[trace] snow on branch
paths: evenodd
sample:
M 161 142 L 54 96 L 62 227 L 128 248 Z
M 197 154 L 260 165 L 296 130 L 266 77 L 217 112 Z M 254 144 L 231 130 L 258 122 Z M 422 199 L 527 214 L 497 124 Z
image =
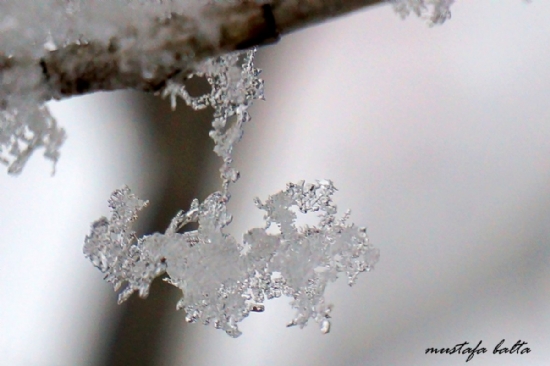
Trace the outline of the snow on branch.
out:
M 0 55 L 0 75 L 21 68 L 33 68 L 41 70 L 42 78 L 38 82 L 45 85 L 27 85 L 27 87 L 40 88 L 42 100 L 57 99 L 93 92 L 129 88 L 146 91 L 157 91 L 163 88 L 169 79 L 178 74 L 190 74 L 197 64 L 207 58 L 276 41 L 280 35 L 382 1 L 378 0 L 331 0 L 313 1 L 291 0 L 275 0 L 271 1 L 214 1 L 202 6 L 187 6 L 177 12 L 167 9 L 166 13 L 151 12 L 151 17 L 138 18 L 138 23 L 126 20 L 119 25 L 111 24 L 108 32 L 95 39 L 83 34 L 84 40 L 59 46 L 56 42 L 45 42 L 46 51 L 42 57 L 37 58 L 26 55 L 8 54 Z M 19 88 L 18 84 L 4 84 L 3 94 L 30 92 Z
M 152 12 L 150 17 L 138 18 L 138 23 L 126 20 L 118 26 L 110 25 L 110 30 L 97 39 L 89 38 L 86 33 L 77 36 L 83 38 L 71 43 L 58 45 L 50 39 L 43 43 L 46 51 L 41 58 L 33 58 L 28 55 L 0 54 L 0 74 L 10 73 L 12 69 L 31 68 L 39 69 L 43 75 L 39 81 L 42 85 L 26 85 L 30 87 L 41 89 L 41 98 L 45 101 L 53 98 L 58 99 L 92 92 L 131 88 L 144 91 L 159 91 L 174 75 L 192 73 L 197 64 L 207 58 L 234 51 L 275 42 L 281 35 L 376 4 L 381 4 L 383 0 L 258 0 L 254 1 L 214 1 L 202 6 L 189 6 L 178 12 L 167 9 L 165 13 Z M 428 14 L 431 22 L 440 24 L 450 16 L 449 7 L 454 0 L 389 0 L 403 17 L 413 12 L 420 16 Z M 4 83 L 3 94 L 30 92 L 16 84 Z
M 43 104 L 52 99 L 60 99 L 92 92 L 132 88 L 139 91 L 164 92 L 169 84 L 181 83 L 199 69 L 205 60 L 231 52 L 274 42 L 282 35 L 371 5 L 384 3 L 384 0 L 273 0 L 104 0 L 7 0 L 0 3 L 0 141 L 0 163 L 7 165 L 9 174 L 18 174 L 29 157 L 36 148 L 44 146 L 47 150 L 45 156 L 55 163 L 66 132 L 56 125 Z M 432 23 L 441 23 L 450 16 L 449 7 L 454 0 L 388 0 L 403 17 L 412 12 L 427 19 Z M 21 131 L 31 131 L 30 143 L 21 138 Z

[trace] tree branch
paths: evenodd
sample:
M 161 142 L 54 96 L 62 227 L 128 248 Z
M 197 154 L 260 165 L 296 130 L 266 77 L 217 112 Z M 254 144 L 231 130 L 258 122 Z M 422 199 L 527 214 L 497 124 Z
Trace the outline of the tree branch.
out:
M 175 14 L 165 19 L 151 19 L 149 24 L 138 24 L 127 26 L 107 42 L 93 41 L 80 44 L 72 44 L 47 53 L 41 60 L 22 57 L 0 57 L 0 80 L 4 80 L 0 92 L 0 109 L 7 104 L 6 99 L 10 94 L 36 93 L 41 100 L 59 99 L 94 92 L 129 88 L 144 91 L 158 91 L 166 85 L 167 81 L 177 75 L 185 75 L 191 73 L 196 64 L 207 58 L 233 51 L 276 42 L 280 36 L 317 23 L 352 12 L 361 8 L 385 2 L 385 0 L 274 0 L 267 4 L 262 4 L 257 1 L 244 1 L 238 4 L 218 2 L 204 6 L 201 11 L 191 14 Z M 7 74 L 16 75 L 22 68 L 31 70 L 42 75 L 36 82 L 23 85 L 5 82 Z

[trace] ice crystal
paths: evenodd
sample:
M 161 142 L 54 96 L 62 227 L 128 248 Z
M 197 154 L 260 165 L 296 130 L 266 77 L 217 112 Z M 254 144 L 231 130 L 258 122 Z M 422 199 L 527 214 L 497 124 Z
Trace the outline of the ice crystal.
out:
M 337 279 L 340 272 L 345 273 L 350 285 L 354 283 L 358 274 L 371 269 L 378 260 L 379 252 L 368 241 L 365 228 L 346 223 L 350 212 L 340 218 L 336 217 L 337 210 L 331 198 L 336 190 L 330 180 L 322 180 L 308 185 L 301 181 L 270 197 L 265 202 L 255 199 L 256 206 L 265 211 L 266 226 L 245 232 L 242 243 L 223 231 L 233 218 L 227 211 L 230 185 L 238 179 L 239 173 L 231 166 L 233 145 L 242 137 L 244 123 L 249 121 L 248 109 L 254 100 L 263 98 L 263 81 L 258 77 L 260 72 L 253 64 L 255 50 L 230 54 L 209 60 L 199 67 L 196 76 L 206 77 L 211 86 L 210 92 L 200 97 L 189 96 L 182 82 L 175 79 L 168 84 L 162 95 L 171 96 L 174 107 L 177 96 L 196 109 L 212 106 L 214 114 L 210 136 L 215 142 L 215 152 L 224 160 L 221 169 L 222 189 L 210 195 L 201 203 L 197 200 L 193 201 L 189 210 L 178 213 L 163 234 L 157 233 L 137 239 L 131 227 L 138 211 L 145 206 L 145 202 L 137 199 L 127 187 L 115 191 L 110 199 L 111 217 L 100 219 L 93 224 L 91 234 L 86 238 L 84 253 L 117 289 L 126 284 L 119 296 L 120 303 L 137 290 L 142 298 L 148 294 L 151 281 L 162 274 L 167 274 L 166 281 L 182 290 L 183 296 L 176 307 L 185 311 L 187 321 L 213 325 L 233 337 L 241 335 L 237 324 L 254 311 L 264 311 L 264 301 L 284 295 L 292 298 L 291 305 L 296 311 L 296 315 L 287 325 L 304 327 L 310 318 L 319 323 L 322 333 L 329 332 L 331 305 L 325 304 L 324 291 L 328 283 Z M 296 215 L 294 209 L 304 213 L 317 212 L 320 218 L 318 227 L 295 227 Z M 198 230 L 179 233 L 190 222 L 198 223 Z M 271 225 L 277 225 L 278 234 L 266 232 Z
M 86 239 L 84 251 L 95 266 L 105 273 L 105 279 L 114 284 L 116 290 L 126 283 L 119 296 L 119 302 L 125 301 L 135 290 L 143 297 L 147 296 L 151 282 L 154 278 L 166 273 L 168 282 L 182 290 L 183 295 L 176 308 L 186 310 L 186 321 L 213 325 L 234 337 L 241 335 L 237 324 L 253 311 L 263 311 L 263 301 L 285 295 L 292 298 L 291 306 L 296 309 L 296 315 L 288 325 L 304 327 L 310 318 L 320 324 L 321 331 L 328 332 L 331 306 L 326 304 L 323 294 L 327 284 L 337 279 L 340 272 L 346 273 L 350 286 L 354 283 L 358 274 L 371 269 L 378 260 L 379 252 L 368 241 L 365 228 L 346 223 L 348 213 L 338 219 L 331 197 L 335 190 L 332 182 L 325 180 L 310 184 L 288 184 L 287 189 L 270 197 L 263 203 L 256 199 L 257 206 L 266 211 L 266 227 L 252 229 L 245 233 L 241 244 L 222 230 L 231 220 L 226 210 L 227 200 L 221 192 L 214 192 L 200 204 L 195 200 L 188 212 L 180 212 L 173 220 L 164 234 L 157 233 L 137 239 L 131 227 L 137 212 L 146 204 L 134 196 L 127 187 L 115 191 L 110 199 L 111 217 L 98 219 L 93 225 L 91 233 Z M 315 227 L 295 227 L 294 206 L 304 213 L 321 212 L 319 225 Z M 198 222 L 198 230 L 178 234 L 179 228 L 190 222 Z M 270 234 L 265 231 L 272 224 L 279 226 L 280 234 Z
M 43 147 L 45 149 L 44 156 L 54 162 L 54 169 L 59 156 L 59 148 L 62 144 L 65 138 L 65 133 L 63 129 L 58 127 L 55 120 L 49 113 L 46 107 L 35 104 L 21 108 L 11 108 L 3 110 L 0 109 L 0 162 L 8 167 L 8 172 L 12 174 L 19 174 L 27 161 L 35 149 Z
M 408 16 L 411 12 L 422 18 L 426 19 L 429 25 L 441 24 L 451 18 L 450 6 L 454 3 L 454 0 L 389 0 L 393 6 L 395 11 L 404 18 Z
M 231 155 L 234 144 L 241 139 L 243 131 L 243 124 L 250 120 L 248 110 L 254 99 L 264 99 L 263 80 L 258 77 L 260 71 L 252 65 L 256 49 L 251 51 L 231 53 L 227 55 L 209 59 L 197 67 L 197 71 L 191 76 L 206 77 L 211 87 L 210 93 L 197 97 L 192 97 L 187 91 L 182 81 L 176 78 L 168 82 L 167 86 L 161 94 L 165 97 L 170 95 L 172 108 L 176 107 L 177 97 L 181 97 L 188 105 L 197 110 L 211 106 L 214 110 L 214 117 L 210 134 L 216 145 L 214 149 L 215 153 L 223 159 L 223 164 L 220 170 L 222 176 L 224 191 L 227 191 L 229 183 L 234 182 L 238 179 L 240 173 L 230 166 L 232 161 Z M 233 119 L 233 124 L 227 127 L 227 123 Z

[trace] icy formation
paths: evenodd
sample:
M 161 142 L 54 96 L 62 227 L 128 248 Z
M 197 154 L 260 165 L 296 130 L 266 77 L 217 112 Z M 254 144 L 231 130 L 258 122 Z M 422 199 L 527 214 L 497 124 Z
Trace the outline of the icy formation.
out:
M 388 0 L 393 6 L 395 11 L 404 18 L 408 16 L 411 12 L 422 18 L 426 19 L 429 25 L 441 24 L 451 18 L 450 6 L 455 2 L 453 0 Z
M 210 93 L 200 97 L 191 97 L 182 85 L 175 80 L 166 87 L 163 95 L 170 95 L 174 104 L 177 95 L 198 110 L 209 105 L 214 109 L 213 128 L 210 135 L 216 143 L 215 152 L 224 160 L 221 168 L 222 190 L 209 195 L 201 204 L 195 199 L 188 211 L 178 213 L 165 232 L 136 238 L 131 226 L 139 211 L 147 203 L 136 198 L 127 187 L 115 191 L 109 202 L 112 213 L 109 219 L 103 217 L 94 223 L 84 246 L 85 255 L 105 274 L 105 279 L 118 288 L 125 285 L 119 296 L 119 302 L 125 301 L 135 290 L 143 297 L 148 294 L 150 284 L 154 278 L 166 273 L 168 282 L 181 289 L 184 295 L 176 307 L 185 310 L 187 322 L 210 323 L 234 337 L 241 335 L 237 325 L 252 311 L 263 311 L 265 300 L 285 295 L 292 298 L 291 306 L 296 309 L 296 315 L 288 325 L 304 327 L 310 318 L 319 323 L 323 333 L 329 332 L 331 306 L 326 304 L 323 294 L 328 282 L 336 280 L 339 273 L 344 272 L 351 286 L 359 273 L 370 270 L 378 260 L 379 252 L 368 241 L 365 228 L 346 223 L 349 213 L 340 218 L 336 217 L 336 208 L 331 197 L 335 191 L 332 181 L 324 180 L 311 184 L 300 182 L 288 185 L 285 190 L 269 197 L 264 203 L 257 199 L 256 206 L 265 211 L 266 227 L 252 229 L 244 234 L 242 244 L 223 231 L 233 218 L 227 211 L 230 184 L 238 180 L 239 174 L 230 164 L 233 145 L 241 139 L 244 123 L 250 119 L 247 110 L 255 99 L 263 98 L 263 81 L 258 78 L 259 70 L 253 66 L 254 50 L 227 55 L 206 61 L 198 70 L 198 75 L 206 77 L 212 87 Z M 295 209 L 303 213 L 318 212 L 320 219 L 318 227 L 295 227 L 296 214 Z M 196 231 L 180 232 L 191 221 L 200 224 Z M 278 234 L 266 232 L 271 225 L 277 225 Z
M 20 173 L 23 167 L 35 149 L 45 147 L 44 157 L 54 162 L 54 169 L 59 156 L 59 148 L 65 140 L 65 133 L 62 128 L 58 128 L 55 120 L 49 113 L 47 108 L 38 104 L 32 104 L 23 108 L 13 108 L 2 111 L 0 109 L 0 163 L 7 165 L 9 174 L 16 174 Z
M 224 194 L 226 195 L 229 184 L 236 181 L 239 176 L 238 171 L 231 167 L 232 160 L 231 155 L 234 144 L 240 140 L 242 136 L 244 123 L 250 120 L 248 110 L 254 99 L 263 99 L 263 80 L 258 77 L 260 71 L 253 66 L 255 50 L 245 52 L 237 52 L 208 60 L 196 67 L 196 71 L 193 76 L 206 77 L 211 87 L 210 93 L 197 97 L 193 97 L 188 94 L 183 83 L 176 78 L 168 82 L 167 86 L 162 93 L 163 97 L 170 96 L 173 109 L 176 105 L 176 98 L 181 97 L 188 105 L 197 110 L 211 106 L 214 110 L 214 117 L 210 134 L 216 145 L 214 149 L 215 153 L 223 159 L 223 164 L 220 170 L 223 183 Z M 232 125 L 225 128 L 230 118 L 234 121 Z
M 135 290 L 143 297 L 147 296 L 152 280 L 165 273 L 169 276 L 167 281 L 182 290 L 183 295 L 176 308 L 186 310 L 186 321 L 213 325 L 234 337 L 241 335 L 237 324 L 252 311 L 264 311 L 263 301 L 284 295 L 292 298 L 291 306 L 296 309 L 296 315 L 288 325 L 304 327 L 310 318 L 319 323 L 324 334 L 329 331 L 331 305 L 326 305 L 323 294 L 328 282 L 336 280 L 339 272 L 344 272 L 351 286 L 359 273 L 370 270 L 378 260 L 379 252 L 368 241 L 365 228 L 346 223 L 348 213 L 341 218 L 336 218 L 336 208 L 332 203 L 331 196 L 336 190 L 330 181 L 319 181 L 313 184 L 288 184 L 287 189 L 269 197 L 265 203 L 256 202 L 257 206 L 266 211 L 266 227 L 252 229 L 245 233 L 242 243 L 237 243 L 233 237 L 223 232 L 223 228 L 229 224 L 231 217 L 226 210 L 227 200 L 221 192 L 214 192 L 200 204 L 196 199 L 188 212 L 179 212 L 163 235 L 158 233 L 137 239 L 130 226 L 146 203 L 136 198 L 127 187 L 115 191 L 109 202 L 112 212 L 110 219 L 104 217 L 93 223 L 91 234 L 87 236 L 84 251 L 95 266 L 105 273 L 105 279 L 114 284 L 116 290 L 126 284 L 119 296 L 119 302 L 125 301 Z M 297 207 L 302 213 L 321 212 L 319 226 L 298 228 L 294 224 L 296 217 L 292 207 Z M 180 233 L 179 229 L 189 222 L 199 222 L 198 230 Z M 273 223 L 281 230 L 279 234 L 270 234 L 265 231 Z

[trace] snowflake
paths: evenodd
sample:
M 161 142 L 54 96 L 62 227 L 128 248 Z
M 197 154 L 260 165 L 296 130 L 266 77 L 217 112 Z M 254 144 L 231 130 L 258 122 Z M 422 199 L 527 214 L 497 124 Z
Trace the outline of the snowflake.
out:
M 183 296 L 176 307 L 185 311 L 187 321 L 213 325 L 233 337 L 239 336 L 238 323 L 248 316 L 251 311 L 264 311 L 263 301 L 284 295 L 292 298 L 291 304 L 297 314 L 288 325 L 304 327 L 310 318 L 320 324 L 322 332 L 329 332 L 331 306 L 325 303 L 324 292 L 328 283 L 337 279 L 339 273 L 344 272 L 351 286 L 359 273 L 372 269 L 379 257 L 379 251 L 368 242 L 365 228 L 346 223 L 350 212 L 339 218 L 335 217 L 337 210 L 331 198 L 336 190 L 331 181 L 323 180 L 310 184 L 299 182 L 268 198 L 264 203 L 256 199 L 256 206 L 265 211 L 266 227 L 252 229 L 245 233 L 241 244 L 223 230 L 233 219 L 227 211 L 230 185 L 238 179 L 240 173 L 231 166 L 233 145 L 242 137 L 244 124 L 250 120 L 248 109 L 254 100 L 263 98 L 263 82 L 258 76 L 260 72 L 253 64 L 255 50 L 231 54 L 206 61 L 198 70 L 196 76 L 205 76 L 211 85 L 211 93 L 198 97 L 190 97 L 181 81 L 174 79 L 168 84 L 162 95 L 171 97 L 174 107 L 177 95 L 197 110 L 211 105 L 215 111 L 210 135 L 216 144 L 214 151 L 224 160 L 221 168 L 222 190 L 209 195 L 202 203 L 195 199 L 189 210 L 178 213 L 163 234 L 157 233 L 137 239 L 130 226 L 146 203 L 136 198 L 127 187 L 115 191 L 110 198 L 111 217 L 97 220 L 85 242 L 84 253 L 117 289 L 126 284 L 119 296 L 119 302 L 125 301 L 135 290 L 143 297 L 147 296 L 152 279 L 167 273 L 166 281 L 182 290 Z M 320 214 L 319 226 L 314 227 L 295 227 L 296 216 L 293 207 L 303 213 L 316 212 Z M 179 233 L 190 222 L 199 223 L 198 230 Z M 266 233 L 271 224 L 278 226 L 279 234 Z
M 181 212 L 174 218 L 164 234 L 157 233 L 137 239 L 131 227 L 137 212 L 147 204 L 136 198 L 127 187 L 115 191 L 110 198 L 111 215 L 109 219 L 103 217 L 93 223 L 90 235 L 86 237 L 84 253 L 105 275 L 105 279 L 113 284 L 116 290 L 126 283 L 119 296 L 119 303 L 128 299 L 133 292 L 138 291 L 141 297 L 147 296 L 153 279 L 165 273 L 169 276 L 166 281 L 182 290 L 183 295 L 176 308 L 186 310 L 186 321 L 213 325 L 235 338 L 241 334 L 237 325 L 252 311 L 263 311 L 263 301 L 284 295 L 292 297 L 291 305 L 298 312 L 288 325 L 304 327 L 310 318 L 319 323 L 324 334 L 329 331 L 331 306 L 325 303 L 324 292 L 328 283 L 337 279 L 340 272 L 346 273 L 350 286 L 354 283 L 358 274 L 372 269 L 379 257 L 379 251 L 369 243 L 365 228 L 346 223 L 350 212 L 338 219 L 331 197 L 335 190 L 332 182 L 325 180 L 310 184 L 288 184 L 287 189 L 267 198 L 265 204 L 256 199 L 257 206 L 265 211 L 266 227 L 252 229 L 245 233 L 241 244 L 222 230 L 232 220 L 226 210 L 227 201 L 221 192 L 214 192 L 200 204 L 195 200 L 187 212 Z M 321 211 L 319 226 L 314 227 L 295 227 L 294 206 L 304 213 Z M 191 221 L 200 224 L 197 230 L 178 234 L 179 229 Z M 281 230 L 279 234 L 270 234 L 265 231 L 273 223 Z

